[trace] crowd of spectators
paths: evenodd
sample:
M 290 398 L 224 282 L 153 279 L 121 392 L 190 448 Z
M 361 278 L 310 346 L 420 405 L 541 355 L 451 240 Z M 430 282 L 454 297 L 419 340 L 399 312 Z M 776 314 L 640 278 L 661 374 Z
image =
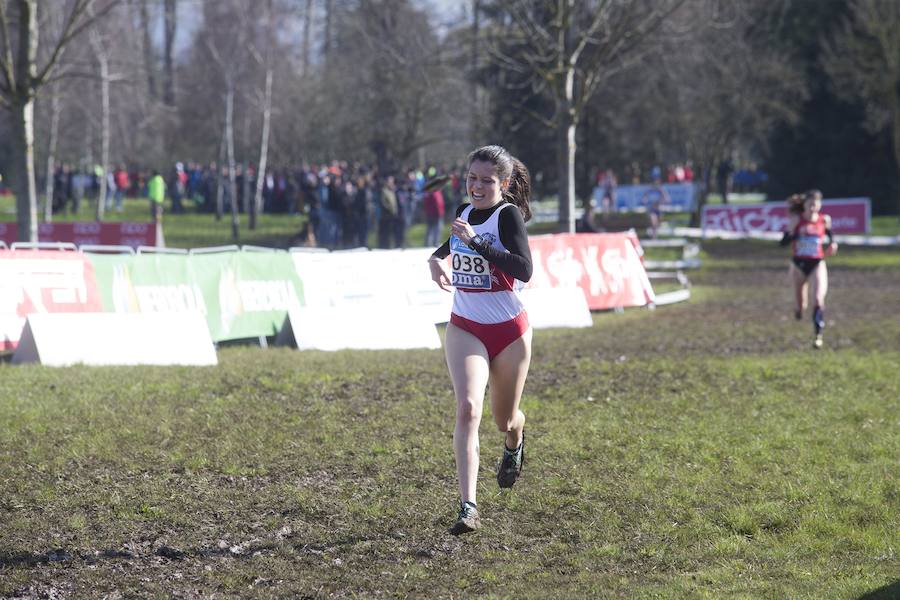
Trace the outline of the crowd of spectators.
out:
M 262 213 L 303 214 L 308 217 L 308 226 L 301 236 L 302 243 L 335 249 L 369 246 L 370 232 L 375 232 L 375 246 L 379 248 L 405 248 L 407 230 L 414 223 L 426 222 L 426 243 L 435 245 L 445 218 L 463 201 L 464 191 L 460 167 L 440 169 L 434 165 L 425 169 L 405 168 L 391 174 L 381 175 L 376 168 L 365 164 L 331 161 L 323 164 L 302 164 L 292 168 L 267 169 L 262 182 Z M 214 162 L 203 164 L 189 161 L 175 163 L 168 173 L 162 173 L 170 205 L 166 212 L 178 214 L 188 211 L 214 213 L 218 210 L 229 214 L 233 201 L 238 211 L 243 213 L 253 210 L 258 174 L 252 165 L 236 165 L 234 174 L 235 186 L 232 194 L 228 167 Z M 77 213 L 85 199 L 96 202 L 100 193 L 100 180 L 106 177 L 107 191 L 104 202 L 107 209 L 122 211 L 124 197 L 149 197 L 149 184 L 156 172 L 143 169 L 126 169 L 122 164 L 106 174 L 101 167 L 86 169 L 64 164 L 54 174 L 53 211 Z M 436 190 L 424 191 L 425 183 L 440 175 L 447 175 L 446 182 Z

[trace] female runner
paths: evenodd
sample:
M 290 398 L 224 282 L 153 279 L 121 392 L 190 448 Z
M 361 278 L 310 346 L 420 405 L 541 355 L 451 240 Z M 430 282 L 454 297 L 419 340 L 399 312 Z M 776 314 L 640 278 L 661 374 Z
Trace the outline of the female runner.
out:
M 838 244 L 833 240 L 830 215 L 821 213 L 822 193 L 817 190 L 810 190 L 804 194 L 796 194 L 788 200 L 791 215 L 788 228 L 780 242 L 783 247 L 793 242 L 793 254 L 790 269 L 795 295 L 795 318 L 800 320 L 807 305 L 808 289 L 811 284 L 815 301 L 812 317 L 815 333 L 814 348 L 822 348 L 823 338 L 825 301 L 828 285 L 828 275 L 824 259 L 836 253 Z
M 444 290 L 455 289 L 452 312 L 445 336 L 446 358 L 456 397 L 456 419 L 454 433 L 454 447 L 461 503 L 458 518 L 449 531 L 456 536 L 481 527 L 476 501 L 476 487 L 479 464 L 479 429 L 486 386 L 490 383 L 492 412 L 498 429 L 505 434 L 505 446 L 497 473 L 497 483 L 502 488 L 511 488 L 520 475 L 524 461 L 524 415 L 519 405 L 530 362 L 532 333 L 525 310 L 517 292 L 532 276 L 532 265 L 525 224 L 531 215 L 529 206 L 530 180 L 526 167 L 501 146 L 485 146 L 469 154 L 466 187 L 470 202 L 460 206 L 451 228 L 451 236 L 429 259 L 432 279 Z M 450 254 L 450 265 L 445 259 Z

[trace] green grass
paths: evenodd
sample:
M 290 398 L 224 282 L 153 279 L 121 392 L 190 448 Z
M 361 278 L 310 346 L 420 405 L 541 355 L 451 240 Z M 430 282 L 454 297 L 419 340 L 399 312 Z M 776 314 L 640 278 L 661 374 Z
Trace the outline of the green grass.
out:
M 887 236 L 895 236 L 900 235 L 900 217 L 894 215 L 872 216 L 870 235 Z
M 459 539 L 445 534 L 455 515 L 456 487 L 451 442 L 454 402 L 441 351 L 314 352 L 236 347 L 220 349 L 220 366 L 205 368 L 51 368 L 0 366 L 0 596 L 102 596 L 117 590 L 124 597 L 239 597 L 732 598 L 894 598 L 900 593 L 900 482 L 896 466 L 900 450 L 900 320 L 896 317 L 900 264 L 864 249 L 848 263 L 832 262 L 826 350 L 811 350 L 811 324 L 791 318 L 783 249 L 752 243 L 714 242 L 704 246 L 704 267 L 692 273 L 693 301 L 657 309 L 595 314 L 592 330 L 538 330 L 523 406 L 529 420 L 528 456 L 523 478 L 511 491 L 499 491 L 491 473 L 503 439 L 486 413 L 481 431 L 482 465 L 478 488 L 484 529 Z

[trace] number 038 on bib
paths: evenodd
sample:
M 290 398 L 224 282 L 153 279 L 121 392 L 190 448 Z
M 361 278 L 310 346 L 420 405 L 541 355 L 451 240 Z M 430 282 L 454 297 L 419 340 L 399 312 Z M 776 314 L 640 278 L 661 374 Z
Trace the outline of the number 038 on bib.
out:
M 457 288 L 468 289 L 482 289 L 487 290 L 491 288 L 491 280 L 488 261 L 475 251 L 469 248 L 456 236 L 451 236 L 451 259 L 452 285 Z

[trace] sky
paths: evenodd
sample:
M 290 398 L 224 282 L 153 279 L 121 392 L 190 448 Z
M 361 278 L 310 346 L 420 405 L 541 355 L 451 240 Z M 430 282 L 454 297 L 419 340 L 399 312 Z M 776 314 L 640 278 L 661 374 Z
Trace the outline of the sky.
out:
M 440 35 L 445 34 L 449 26 L 453 25 L 466 17 L 471 9 L 471 0 L 412 0 L 413 4 L 423 8 L 432 15 L 432 22 Z M 176 56 L 189 47 L 196 32 L 201 23 L 202 4 L 208 0 L 179 0 L 177 7 L 177 26 L 175 44 L 175 52 Z M 158 47 L 162 46 L 164 34 L 162 15 L 162 0 L 156 0 L 155 5 L 156 14 L 151 16 L 156 26 L 153 34 L 154 40 Z

